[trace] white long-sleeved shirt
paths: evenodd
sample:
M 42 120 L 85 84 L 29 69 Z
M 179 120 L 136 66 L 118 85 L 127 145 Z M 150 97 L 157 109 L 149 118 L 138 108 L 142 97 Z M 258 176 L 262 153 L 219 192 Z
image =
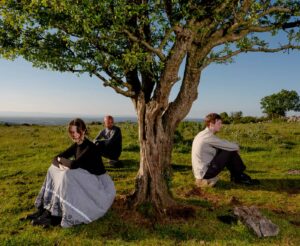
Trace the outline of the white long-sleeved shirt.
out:
M 237 144 L 221 139 L 214 135 L 214 134 L 209 128 L 205 128 L 205 129 L 197 134 L 193 141 L 192 148 L 192 166 L 194 175 L 196 179 L 202 179 L 206 172 L 210 163 L 216 154 L 217 149 L 223 149 L 229 151 L 238 151 L 239 147 Z

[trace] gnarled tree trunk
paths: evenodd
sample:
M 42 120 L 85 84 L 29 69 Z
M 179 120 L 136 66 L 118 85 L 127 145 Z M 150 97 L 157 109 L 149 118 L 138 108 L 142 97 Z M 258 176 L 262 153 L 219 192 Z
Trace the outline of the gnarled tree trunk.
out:
M 158 211 L 162 211 L 176 204 L 169 189 L 169 185 L 171 178 L 171 158 L 173 146 L 173 139 L 176 128 L 182 119 L 186 116 L 197 97 L 197 89 L 200 79 L 201 70 L 196 60 L 198 53 L 193 50 L 187 54 L 186 65 L 187 72 L 185 73 L 180 91 L 176 99 L 172 102 L 166 104 L 164 100 L 151 100 L 146 102 L 142 93 L 135 102 L 138 118 L 140 149 L 140 167 L 136 179 L 136 188 L 132 197 L 134 206 L 137 206 L 149 201 Z M 162 95 L 165 92 L 161 91 Z
M 136 179 L 136 189 L 133 195 L 133 201 L 135 206 L 141 205 L 148 201 L 150 203 L 156 208 L 161 211 L 163 209 L 175 205 L 175 203 L 169 190 L 169 184 L 171 173 L 171 166 L 170 168 L 173 143 L 174 129 L 172 129 L 166 125 L 164 125 L 161 113 L 157 113 L 155 108 L 142 103 L 137 107 L 138 113 L 139 136 L 140 146 L 140 167 Z

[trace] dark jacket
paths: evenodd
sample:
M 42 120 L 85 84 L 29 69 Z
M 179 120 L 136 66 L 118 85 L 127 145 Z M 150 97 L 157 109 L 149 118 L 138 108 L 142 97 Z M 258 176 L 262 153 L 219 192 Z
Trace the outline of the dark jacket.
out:
M 118 126 L 113 126 L 111 130 L 106 128 L 101 131 L 97 136 L 94 141 L 95 143 L 98 147 L 100 153 L 105 157 L 116 160 L 118 159 L 121 153 L 122 149 L 122 137 L 121 130 Z
M 85 138 L 82 144 L 78 145 L 76 142 L 63 152 L 56 156 L 53 160 L 53 164 L 57 166 L 61 164 L 72 169 L 80 168 L 84 169 L 88 171 L 92 174 L 99 175 L 104 174 L 106 171 L 103 164 L 101 156 L 94 143 L 89 140 Z M 61 158 L 60 162 L 57 161 L 57 157 Z M 69 159 L 73 157 L 73 160 Z

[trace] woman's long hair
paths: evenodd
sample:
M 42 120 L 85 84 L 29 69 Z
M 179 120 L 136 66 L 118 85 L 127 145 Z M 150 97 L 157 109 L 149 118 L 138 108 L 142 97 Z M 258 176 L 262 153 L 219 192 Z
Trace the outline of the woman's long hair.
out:
M 70 130 L 72 126 L 76 126 L 76 131 L 81 134 L 88 135 L 88 131 L 85 123 L 82 119 L 78 118 L 74 118 L 76 119 L 71 120 L 68 125 L 68 131 L 70 135 Z

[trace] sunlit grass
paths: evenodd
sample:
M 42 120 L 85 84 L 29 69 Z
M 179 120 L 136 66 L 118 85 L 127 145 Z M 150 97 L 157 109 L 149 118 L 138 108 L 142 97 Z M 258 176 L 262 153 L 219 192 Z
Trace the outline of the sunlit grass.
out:
M 181 204 L 192 206 L 196 209 L 196 217 L 187 220 L 181 219 L 172 220 L 163 223 L 157 222 L 151 225 L 136 223 L 132 220 L 124 221 L 121 216 L 116 210 L 112 209 L 102 218 L 88 225 L 77 226 L 69 229 L 53 228 L 45 229 L 31 226 L 30 222 L 18 220 L 33 210 L 34 199 L 40 188 L 47 170 L 54 156 L 71 144 L 66 132 L 66 126 L 0 126 L 0 245 L 164 245 L 199 245 L 203 244 L 220 245 L 300 245 L 300 174 L 288 174 L 288 170 L 300 170 L 300 125 L 296 123 L 268 123 L 236 125 L 226 125 L 219 136 L 239 143 L 241 147 L 241 155 L 247 167 L 247 173 L 261 181 L 261 185 L 252 187 L 246 187 L 230 183 L 228 172 L 223 172 L 215 188 L 207 188 L 202 190 L 202 195 L 196 195 L 191 193 L 194 187 L 194 180 L 191 169 L 191 162 L 190 151 L 193 138 L 202 128 L 201 123 L 185 122 L 180 125 L 176 134 L 174 150 L 172 158 L 173 175 L 171 185 L 171 190 L 175 199 Z M 123 135 L 123 150 L 121 158 L 124 164 L 124 168 L 114 168 L 109 166 L 106 159 L 105 164 L 116 185 L 118 195 L 129 194 L 134 188 L 134 182 L 139 163 L 139 149 L 137 137 L 137 125 L 133 123 L 120 123 Z M 274 238 L 258 239 L 242 224 L 228 225 L 218 221 L 217 216 L 228 212 L 232 207 L 231 201 L 233 197 L 245 205 L 255 205 L 280 228 L 280 234 Z M 92 124 L 89 128 L 91 139 L 103 127 Z

